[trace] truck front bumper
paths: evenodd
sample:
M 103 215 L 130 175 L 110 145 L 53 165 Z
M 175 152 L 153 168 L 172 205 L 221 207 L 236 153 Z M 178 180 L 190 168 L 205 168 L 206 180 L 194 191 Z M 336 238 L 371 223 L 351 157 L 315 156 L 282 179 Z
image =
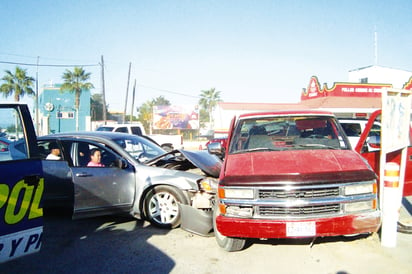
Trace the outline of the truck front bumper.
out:
M 223 235 L 228 237 L 251 238 L 295 238 L 318 237 L 334 236 L 369 233 L 377 232 L 381 223 L 381 216 L 379 211 L 373 211 L 375 212 L 342 216 L 335 217 L 299 220 L 278 220 L 256 219 L 247 219 L 222 216 L 217 216 L 216 221 L 216 225 L 219 232 Z M 300 223 L 305 228 L 308 224 L 313 227 L 306 235 L 304 230 L 296 233 L 291 233 L 291 223 L 298 231 Z

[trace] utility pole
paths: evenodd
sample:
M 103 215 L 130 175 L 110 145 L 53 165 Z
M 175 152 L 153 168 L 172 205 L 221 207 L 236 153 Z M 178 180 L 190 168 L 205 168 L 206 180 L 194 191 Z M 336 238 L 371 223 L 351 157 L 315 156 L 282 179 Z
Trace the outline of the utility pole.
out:
M 104 72 L 104 62 L 103 55 L 101 55 L 101 72 L 102 84 L 102 88 L 103 106 L 103 115 L 104 125 L 106 125 L 106 119 L 107 121 L 106 112 L 106 107 L 105 90 Z
M 133 91 L 132 97 L 131 110 L 130 119 L 130 123 L 132 123 L 133 115 L 134 102 L 135 98 L 136 81 L 136 80 L 135 78 L 134 82 Z
M 38 80 L 38 74 L 39 60 L 39 56 L 37 56 L 36 74 L 36 93 L 35 112 L 35 116 L 36 132 L 38 136 L 40 135 L 39 130 L 39 101 Z
M 122 123 L 125 123 L 126 120 L 125 115 L 126 117 L 127 107 L 128 94 L 130 78 L 131 67 L 131 63 L 130 61 L 129 66 L 128 76 L 127 85 L 125 101 L 124 111 L 123 114 Z

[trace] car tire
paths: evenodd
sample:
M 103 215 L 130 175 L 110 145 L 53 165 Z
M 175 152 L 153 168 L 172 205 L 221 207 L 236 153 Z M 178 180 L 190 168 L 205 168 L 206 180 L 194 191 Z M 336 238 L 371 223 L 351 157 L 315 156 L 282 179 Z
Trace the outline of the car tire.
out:
M 169 229 L 178 227 L 181 223 L 181 212 L 178 204 L 180 203 L 187 204 L 186 200 L 183 194 L 177 189 L 173 187 L 169 186 L 156 186 L 147 192 L 143 203 L 144 207 L 144 214 L 146 219 L 153 225 L 160 228 L 169 228 Z
M 226 251 L 231 252 L 239 251 L 243 249 L 244 248 L 246 243 L 246 239 L 229 237 L 222 235 L 218 230 L 216 224 L 216 218 L 218 214 L 219 210 L 216 208 L 214 209 L 213 218 L 213 226 L 215 238 L 218 245 Z

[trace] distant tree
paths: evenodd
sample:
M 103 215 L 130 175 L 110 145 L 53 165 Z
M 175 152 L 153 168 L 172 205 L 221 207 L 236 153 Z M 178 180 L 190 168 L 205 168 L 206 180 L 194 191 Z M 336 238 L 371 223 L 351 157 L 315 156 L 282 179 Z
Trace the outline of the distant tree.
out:
M 151 125 L 152 118 L 153 116 L 152 112 L 153 106 L 151 101 L 146 101 L 148 102 L 143 103 L 139 108 L 138 120 L 142 123 L 144 127 L 146 132 L 149 132 Z
M 81 93 L 83 89 L 88 90 L 94 88 L 93 83 L 87 82 L 90 78 L 91 73 L 87 73 L 83 68 L 79 67 L 75 67 L 73 71 L 67 70 L 63 73 L 62 78 L 64 81 L 60 89 L 63 92 L 68 91 L 75 94 L 75 98 L 76 120 L 76 131 L 80 130 L 79 129 L 79 123 L 78 119 Z
M 25 95 L 34 95 L 33 86 L 35 79 L 27 75 L 27 71 L 19 67 L 16 67 L 14 75 L 9 69 L 5 71 L 6 75 L 1 78 L 5 82 L 0 87 L 0 91 L 3 95 L 6 98 L 12 95 L 14 96 L 14 101 L 19 102 L 21 97 Z
M 222 101 L 220 97 L 220 91 L 216 91 L 215 87 L 210 89 L 208 90 L 202 90 L 200 96 L 199 104 L 201 108 L 202 109 L 206 110 L 209 115 L 209 122 L 210 126 L 213 126 L 213 120 L 212 116 L 214 108 L 217 106 L 217 103 Z
M 160 96 L 152 100 L 153 106 L 169 106 L 171 105 L 170 101 L 166 99 L 162 96 Z
M 199 115 L 199 124 L 200 128 L 205 128 L 210 116 L 209 115 L 208 111 L 206 109 L 200 108 Z

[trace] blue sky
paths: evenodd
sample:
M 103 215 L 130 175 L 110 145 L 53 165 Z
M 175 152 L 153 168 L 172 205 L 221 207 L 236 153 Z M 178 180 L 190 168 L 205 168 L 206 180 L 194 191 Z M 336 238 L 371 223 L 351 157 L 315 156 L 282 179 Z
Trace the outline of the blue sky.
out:
M 299 102 L 302 88 L 307 86 L 311 76 L 316 75 L 321 83 L 346 82 L 348 70 L 375 64 L 374 32 L 377 31 L 378 65 L 412 71 L 412 0 L 383 1 L 379 0 L 349 1 L 244 1 L 240 0 L 226 1 L 141 1 L 134 0 L 114 1 L 88 1 L 52 0 L 18 1 L 0 1 L 0 15 L 2 40 L 0 44 L 0 61 L 33 64 L 39 59 L 38 77 L 40 86 L 49 82 L 60 83 L 64 70 L 72 67 L 50 67 L 44 65 L 96 65 L 83 68 L 92 74 L 91 82 L 95 85 L 94 93 L 102 91 L 100 59 L 104 55 L 106 100 L 111 110 L 124 110 L 129 63 L 132 63 L 129 97 L 135 80 L 137 84 L 135 106 L 162 95 L 174 105 L 196 105 L 201 90 L 216 88 L 225 102 L 269 102 L 276 103 Z M 15 65 L 0 63 L 0 75 L 4 75 L 4 70 L 14 70 Z M 36 77 L 36 66 L 23 66 L 31 76 Z

